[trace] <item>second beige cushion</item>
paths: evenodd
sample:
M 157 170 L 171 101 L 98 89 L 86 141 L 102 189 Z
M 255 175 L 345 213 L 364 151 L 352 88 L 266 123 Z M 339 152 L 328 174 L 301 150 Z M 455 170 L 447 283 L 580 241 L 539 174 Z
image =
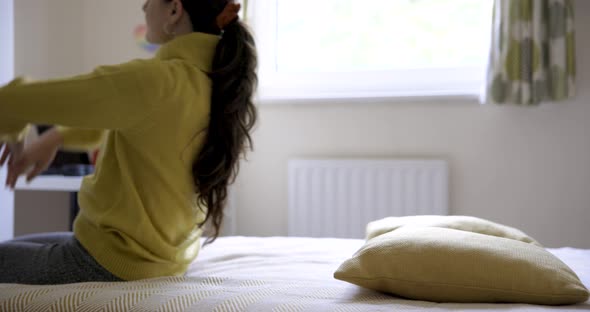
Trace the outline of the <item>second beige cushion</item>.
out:
M 424 216 L 390 217 L 371 222 L 367 226 L 367 240 L 371 239 L 375 237 L 398 229 L 405 226 L 423 226 L 447 228 L 466 231 L 494 236 L 508 238 L 536 245 L 541 246 L 538 242 L 518 229 L 476 217 L 466 216 L 438 216 L 426 215 Z

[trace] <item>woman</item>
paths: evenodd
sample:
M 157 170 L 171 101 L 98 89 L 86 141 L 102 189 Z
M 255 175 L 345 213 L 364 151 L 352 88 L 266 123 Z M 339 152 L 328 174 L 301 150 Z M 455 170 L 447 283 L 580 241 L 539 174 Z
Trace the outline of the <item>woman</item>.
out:
M 57 284 L 93 281 L 117 281 L 183 275 L 200 250 L 202 227 L 208 220 L 213 225 L 212 242 L 219 233 L 228 186 L 237 175 L 240 155 L 251 143 L 250 132 L 257 118 L 252 96 L 257 83 L 255 46 L 252 36 L 238 18 L 240 5 L 227 0 L 147 0 L 143 8 L 148 26 L 147 41 L 162 45 L 156 57 L 148 60 L 135 60 L 121 65 L 100 67 L 89 74 L 71 78 L 32 83 L 17 79 L 0 90 L 0 140 L 5 147 L 0 164 L 8 163 L 7 186 L 14 188 L 18 176 L 27 172 L 28 181 L 48 167 L 58 149 L 88 149 L 102 142 L 101 154 L 94 174 L 84 178 L 79 195 L 80 212 L 74 223 L 74 233 L 58 233 L 27 236 L 0 244 L 0 283 Z M 57 125 L 24 149 L 22 143 L 28 123 Z

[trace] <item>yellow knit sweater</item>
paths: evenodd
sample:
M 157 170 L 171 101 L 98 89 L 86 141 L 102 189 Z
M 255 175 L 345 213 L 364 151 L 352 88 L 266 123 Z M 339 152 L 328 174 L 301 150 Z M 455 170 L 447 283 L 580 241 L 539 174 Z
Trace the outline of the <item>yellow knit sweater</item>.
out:
M 163 276 L 183 275 L 199 252 L 201 231 L 197 225 L 206 217 L 196 203 L 191 170 L 193 161 L 203 145 L 209 122 L 211 82 L 207 75 L 211 68 L 219 37 L 200 33 L 194 33 L 176 38 L 162 47 L 155 58 L 147 60 L 135 60 L 121 65 L 100 67 L 89 74 L 71 78 L 30 83 L 17 79 L 0 90 L 0 141 L 12 141 L 22 138 L 28 124 L 48 124 L 59 125 L 59 131 L 64 135 L 64 148 L 72 150 L 88 148 L 97 144 L 102 144 L 95 173 L 84 178 L 79 195 L 80 212 L 74 223 L 75 236 L 97 261 L 116 276 L 126 280 L 133 280 Z

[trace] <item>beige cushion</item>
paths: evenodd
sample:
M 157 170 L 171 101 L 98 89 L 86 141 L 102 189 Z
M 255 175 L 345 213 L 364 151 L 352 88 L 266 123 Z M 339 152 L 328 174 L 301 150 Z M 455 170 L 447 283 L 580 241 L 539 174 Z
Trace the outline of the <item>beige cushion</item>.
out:
M 390 217 L 372 222 L 367 225 L 367 240 L 375 237 L 398 229 L 404 226 L 422 226 L 437 227 L 461 230 L 483 234 L 513 239 L 541 246 L 538 242 L 521 231 L 515 228 L 474 217 L 466 216 L 430 216 L 425 216 Z
M 541 247 L 516 240 L 446 228 L 409 226 L 381 235 L 370 240 L 350 259 L 344 262 L 334 274 L 335 278 L 368 288 L 412 299 L 440 302 L 506 302 L 557 305 L 583 302 L 588 299 L 588 292 L 575 273 L 560 260 Z

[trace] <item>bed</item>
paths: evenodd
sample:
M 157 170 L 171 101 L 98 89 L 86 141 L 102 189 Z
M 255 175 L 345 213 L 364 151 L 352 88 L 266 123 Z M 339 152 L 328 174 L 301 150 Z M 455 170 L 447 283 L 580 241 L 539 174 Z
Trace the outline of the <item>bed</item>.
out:
M 185 277 L 163 278 L 131 282 L 109 283 L 87 283 L 53 286 L 33 286 L 9 284 L 0 284 L 0 311 L 185 311 L 427 311 L 528 311 L 532 312 L 549 311 L 590 311 L 590 301 L 573 306 L 540 306 L 521 304 L 454 304 L 407 300 L 365 289 L 334 279 L 333 274 L 339 265 L 363 245 L 364 241 L 355 239 L 332 239 L 285 237 L 221 237 L 214 244 L 204 248 L 198 258 L 191 266 Z M 567 248 L 547 249 L 572 268 L 586 286 L 590 286 L 590 250 Z

